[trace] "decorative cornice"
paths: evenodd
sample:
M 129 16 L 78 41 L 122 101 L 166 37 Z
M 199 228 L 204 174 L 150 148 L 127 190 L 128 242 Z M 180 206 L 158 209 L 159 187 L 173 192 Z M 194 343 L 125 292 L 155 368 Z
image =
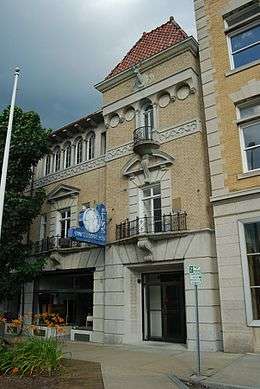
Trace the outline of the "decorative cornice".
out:
M 58 181 L 62 180 L 105 166 L 105 164 L 115 159 L 123 157 L 128 155 L 133 154 L 133 141 L 113 149 L 108 150 L 105 155 L 82 163 L 72 167 L 66 169 L 35 180 L 35 188 L 45 186 Z M 180 126 L 166 129 L 162 131 L 154 131 L 154 138 L 161 144 L 166 143 L 175 139 L 189 135 L 202 130 L 200 121 L 196 119 L 190 122 L 185 123 Z

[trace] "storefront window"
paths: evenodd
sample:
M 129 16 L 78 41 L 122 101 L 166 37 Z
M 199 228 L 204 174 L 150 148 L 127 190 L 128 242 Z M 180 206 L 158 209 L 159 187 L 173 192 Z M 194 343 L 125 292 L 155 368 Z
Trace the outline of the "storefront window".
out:
M 249 277 L 249 284 L 251 295 L 252 308 L 252 312 L 253 320 L 260 320 L 260 221 L 258 222 L 245 224 L 244 227 L 245 229 L 246 247 L 248 265 Z
M 43 275 L 39 280 L 36 286 L 35 295 L 35 308 L 33 312 L 41 314 L 47 312 L 48 314 L 57 313 L 64 319 L 66 325 L 85 327 L 90 326 L 90 323 L 87 323 L 87 318 L 93 315 L 93 272 L 89 272 L 87 273 L 59 273 Z

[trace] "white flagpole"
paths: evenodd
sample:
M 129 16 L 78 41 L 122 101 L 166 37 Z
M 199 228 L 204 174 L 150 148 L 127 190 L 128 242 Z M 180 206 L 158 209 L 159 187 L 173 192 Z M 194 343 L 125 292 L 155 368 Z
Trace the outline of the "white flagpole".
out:
M 0 239 L 1 241 L 2 222 L 4 205 L 5 191 L 7 174 L 9 157 L 11 138 L 13 119 L 15 103 L 17 87 L 17 84 L 20 70 L 18 67 L 15 69 L 14 78 L 14 82 L 12 96 L 10 109 L 9 116 L 8 126 L 6 138 L 2 168 L 1 180 L 0 189 Z

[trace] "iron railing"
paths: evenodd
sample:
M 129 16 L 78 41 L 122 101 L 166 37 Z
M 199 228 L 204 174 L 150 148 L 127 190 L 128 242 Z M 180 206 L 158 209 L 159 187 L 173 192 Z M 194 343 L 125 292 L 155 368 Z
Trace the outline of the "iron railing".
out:
M 187 230 L 187 221 L 186 223 L 187 216 L 186 212 L 181 211 L 176 213 L 161 215 L 163 216 L 159 218 L 147 217 L 141 218 L 137 217 L 131 221 L 127 219 L 120 223 L 116 225 L 116 240 L 126 239 L 127 238 L 138 235 L 158 233 L 169 232 L 174 232 L 183 231 Z
M 152 141 L 153 140 L 152 127 L 150 126 L 145 126 L 137 128 L 134 132 L 134 145 L 138 144 L 142 142 L 148 141 Z
M 59 236 L 51 236 L 53 237 L 48 237 L 44 239 L 38 240 L 40 241 L 31 242 L 31 254 L 34 255 L 40 254 L 42 253 L 46 253 L 52 250 L 63 249 L 71 248 L 84 247 L 88 246 L 88 244 L 84 242 L 82 242 L 76 241 L 70 238 L 63 238 Z

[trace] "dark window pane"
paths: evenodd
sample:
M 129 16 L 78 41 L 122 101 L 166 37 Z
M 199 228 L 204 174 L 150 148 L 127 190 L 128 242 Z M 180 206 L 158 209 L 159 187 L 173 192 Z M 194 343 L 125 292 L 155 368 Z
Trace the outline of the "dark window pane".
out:
M 260 122 L 256 123 L 255 123 L 244 128 L 243 129 L 244 139 L 246 149 L 247 147 L 251 147 L 256 145 L 260 145 Z
M 161 199 L 159 196 L 157 199 L 156 197 L 153 201 L 154 210 L 161 210 Z
M 250 286 L 260 286 L 260 256 L 248 256 L 249 275 L 250 279 Z
M 256 60 L 260 59 L 260 44 L 255 45 L 244 50 L 233 55 L 234 64 L 235 68 L 247 64 Z
M 260 169 L 260 147 L 257 148 L 251 149 L 246 151 L 248 167 L 248 170 Z
M 245 224 L 244 226 L 245 230 L 245 234 L 246 242 L 247 253 L 259 253 L 260 251 L 260 222 L 255 222 L 257 223 L 253 223 Z
M 259 41 L 260 41 L 260 25 L 257 25 L 234 36 L 231 39 L 232 52 L 243 48 Z
M 252 300 L 253 318 L 255 320 L 259 320 L 260 318 L 260 289 L 252 288 L 251 291 Z

